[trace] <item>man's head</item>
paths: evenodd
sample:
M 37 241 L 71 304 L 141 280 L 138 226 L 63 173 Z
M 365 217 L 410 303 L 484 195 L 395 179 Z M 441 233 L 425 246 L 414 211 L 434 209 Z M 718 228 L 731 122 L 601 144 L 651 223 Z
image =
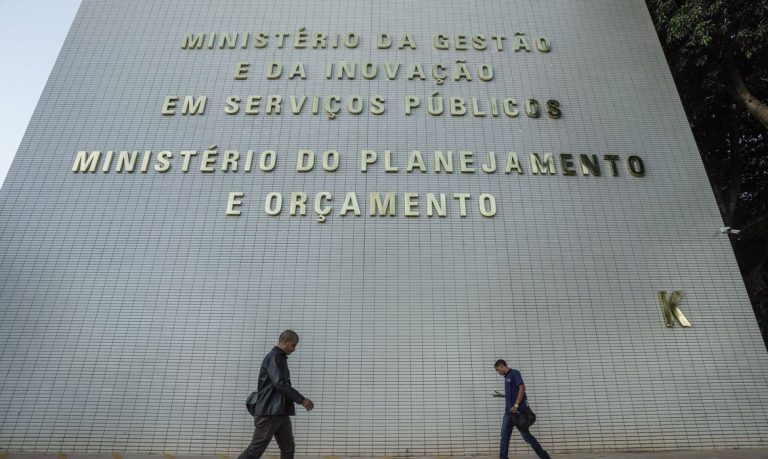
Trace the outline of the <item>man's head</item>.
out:
M 278 347 L 282 350 L 287 354 L 290 354 L 294 352 L 297 346 L 299 341 L 299 337 L 297 333 L 290 329 L 282 332 L 279 337 Z
M 500 359 L 495 362 L 494 367 L 498 374 L 502 376 L 505 376 L 509 370 L 509 369 L 505 360 Z

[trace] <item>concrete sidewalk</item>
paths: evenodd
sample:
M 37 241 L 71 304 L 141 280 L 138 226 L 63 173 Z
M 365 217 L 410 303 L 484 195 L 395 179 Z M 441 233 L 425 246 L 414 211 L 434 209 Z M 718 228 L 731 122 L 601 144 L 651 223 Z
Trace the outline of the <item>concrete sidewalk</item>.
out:
M 730 449 L 726 450 L 643 452 L 586 452 L 553 454 L 552 458 L 565 459 L 768 459 L 768 449 Z M 217 455 L 177 455 L 168 453 L 164 454 L 101 453 L 30 453 L 0 452 L 0 459 L 237 459 L 234 455 L 221 454 Z M 360 458 L 333 456 L 297 456 L 296 459 L 398 459 L 402 458 L 415 459 L 498 459 L 490 456 L 433 456 L 429 457 L 409 456 L 375 456 Z M 536 459 L 535 453 L 511 454 L 509 459 Z M 279 459 L 279 455 L 265 455 L 262 459 Z

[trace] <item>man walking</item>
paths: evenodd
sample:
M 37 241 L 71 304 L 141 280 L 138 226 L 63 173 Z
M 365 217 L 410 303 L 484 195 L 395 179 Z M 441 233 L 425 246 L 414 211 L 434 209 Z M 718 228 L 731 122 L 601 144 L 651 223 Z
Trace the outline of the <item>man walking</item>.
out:
M 500 459 L 509 459 L 508 452 L 513 426 L 512 415 L 519 413 L 523 414 L 529 409 L 525 392 L 525 386 L 522 379 L 521 373 L 517 370 L 508 367 L 506 361 L 500 359 L 495 362 L 494 367 L 498 374 L 504 377 L 505 381 L 505 409 L 502 424 L 500 450 Z M 550 459 L 549 455 L 541 446 L 535 437 L 531 434 L 527 428 L 522 429 L 518 426 L 521 436 L 533 449 L 540 459 Z
M 249 408 L 254 417 L 255 430 L 251 444 L 237 459 L 260 459 L 274 435 L 281 452 L 281 459 L 294 459 L 295 446 L 290 416 L 295 415 L 294 403 L 302 405 L 307 411 L 311 411 L 314 407 L 313 401 L 303 396 L 291 386 L 290 375 L 287 364 L 287 356 L 294 352 L 298 344 L 299 340 L 297 333 L 291 330 L 285 330 L 279 337 L 279 343 L 265 356 L 260 369 L 256 401 Z

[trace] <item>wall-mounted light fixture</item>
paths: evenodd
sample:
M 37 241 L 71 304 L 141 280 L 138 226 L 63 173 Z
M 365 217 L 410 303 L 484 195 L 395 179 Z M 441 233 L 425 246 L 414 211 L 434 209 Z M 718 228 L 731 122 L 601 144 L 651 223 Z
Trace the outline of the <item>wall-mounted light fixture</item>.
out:
M 740 230 L 731 228 L 730 226 L 721 226 L 719 229 L 720 233 L 737 235 L 742 231 Z

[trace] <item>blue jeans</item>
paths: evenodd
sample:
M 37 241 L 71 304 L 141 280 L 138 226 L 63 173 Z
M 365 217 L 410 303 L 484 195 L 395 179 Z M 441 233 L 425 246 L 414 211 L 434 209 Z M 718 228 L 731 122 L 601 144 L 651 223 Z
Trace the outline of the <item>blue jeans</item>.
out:
M 508 413 L 504 415 L 502 424 L 500 450 L 500 459 L 509 459 L 508 452 L 512 431 L 514 427 L 511 422 L 511 418 Z M 519 430 L 522 437 L 532 448 L 539 458 L 544 459 L 550 459 L 549 455 L 542 447 L 534 436 L 527 430 Z

